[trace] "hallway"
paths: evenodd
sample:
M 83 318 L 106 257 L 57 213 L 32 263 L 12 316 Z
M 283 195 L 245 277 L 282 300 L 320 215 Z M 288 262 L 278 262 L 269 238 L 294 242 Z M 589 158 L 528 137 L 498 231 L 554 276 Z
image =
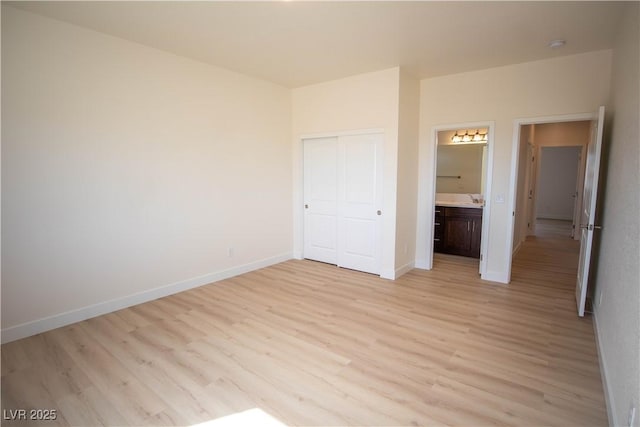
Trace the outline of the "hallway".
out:
M 608 425 L 606 412 L 592 317 L 589 313 L 583 318 L 578 317 L 576 308 L 575 293 L 580 242 L 572 239 L 567 234 L 568 227 L 558 227 L 554 224 L 545 224 L 537 229 L 537 236 L 529 236 L 513 260 L 511 288 L 511 297 L 527 304 L 527 310 L 536 313 L 535 320 L 548 334 L 544 346 L 547 352 L 547 368 L 551 371 L 557 370 L 556 378 L 564 378 L 570 372 L 574 375 L 579 374 L 583 387 L 564 396 L 565 404 L 569 404 L 569 396 L 575 397 L 580 393 L 585 393 L 590 397 L 571 401 L 572 409 L 576 411 L 593 411 L 594 416 L 598 416 L 602 425 Z
M 530 284 L 535 283 L 543 287 L 548 286 L 566 291 L 571 303 L 575 307 L 574 291 L 575 291 L 579 254 L 580 242 L 569 237 L 570 225 L 564 224 L 566 221 L 539 220 L 536 225 L 536 236 L 528 236 L 513 260 L 512 277 L 511 286 L 517 286 L 520 279 Z

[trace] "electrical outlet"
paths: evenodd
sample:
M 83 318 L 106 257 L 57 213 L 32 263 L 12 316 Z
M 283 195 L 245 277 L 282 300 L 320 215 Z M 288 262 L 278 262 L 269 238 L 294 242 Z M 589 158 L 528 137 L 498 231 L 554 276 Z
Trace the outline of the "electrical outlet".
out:
M 228 257 L 233 257 L 234 255 L 234 249 L 233 247 L 229 247 L 228 250 Z
M 634 406 L 632 406 L 629 411 L 628 420 L 628 426 L 633 427 L 633 425 L 635 421 L 636 411 L 636 407 Z

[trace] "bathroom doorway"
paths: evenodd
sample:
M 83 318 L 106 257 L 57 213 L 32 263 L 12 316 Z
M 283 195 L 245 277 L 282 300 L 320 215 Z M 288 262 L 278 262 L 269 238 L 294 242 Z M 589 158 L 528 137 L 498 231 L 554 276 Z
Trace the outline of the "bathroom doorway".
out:
M 433 185 L 431 201 L 429 207 L 432 213 L 429 217 L 431 224 L 427 224 L 428 236 L 427 244 L 428 268 L 436 268 L 440 259 L 446 259 L 446 263 L 459 262 L 465 264 L 476 263 L 479 274 L 485 279 L 488 241 L 488 229 L 490 214 L 490 187 L 492 171 L 493 122 L 471 123 L 438 127 L 433 130 Z

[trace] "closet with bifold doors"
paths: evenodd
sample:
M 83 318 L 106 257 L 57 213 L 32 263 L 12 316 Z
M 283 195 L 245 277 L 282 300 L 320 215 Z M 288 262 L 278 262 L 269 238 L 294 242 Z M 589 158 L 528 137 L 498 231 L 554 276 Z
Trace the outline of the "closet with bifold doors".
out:
M 364 133 L 303 139 L 304 221 L 303 254 L 304 258 L 332 264 L 342 267 L 376 274 L 380 274 L 382 216 L 382 173 L 383 133 Z

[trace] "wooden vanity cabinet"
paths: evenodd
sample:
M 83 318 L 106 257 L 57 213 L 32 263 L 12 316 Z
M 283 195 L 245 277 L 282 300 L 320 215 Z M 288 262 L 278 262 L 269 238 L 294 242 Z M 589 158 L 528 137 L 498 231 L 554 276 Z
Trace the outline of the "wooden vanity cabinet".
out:
M 470 257 L 476 258 L 480 258 L 480 247 L 482 223 L 482 209 L 471 208 L 451 207 L 436 206 L 436 211 L 434 231 L 434 251 L 439 252 Z
M 436 206 L 435 210 L 434 225 L 434 252 L 443 252 L 444 244 L 444 207 Z

